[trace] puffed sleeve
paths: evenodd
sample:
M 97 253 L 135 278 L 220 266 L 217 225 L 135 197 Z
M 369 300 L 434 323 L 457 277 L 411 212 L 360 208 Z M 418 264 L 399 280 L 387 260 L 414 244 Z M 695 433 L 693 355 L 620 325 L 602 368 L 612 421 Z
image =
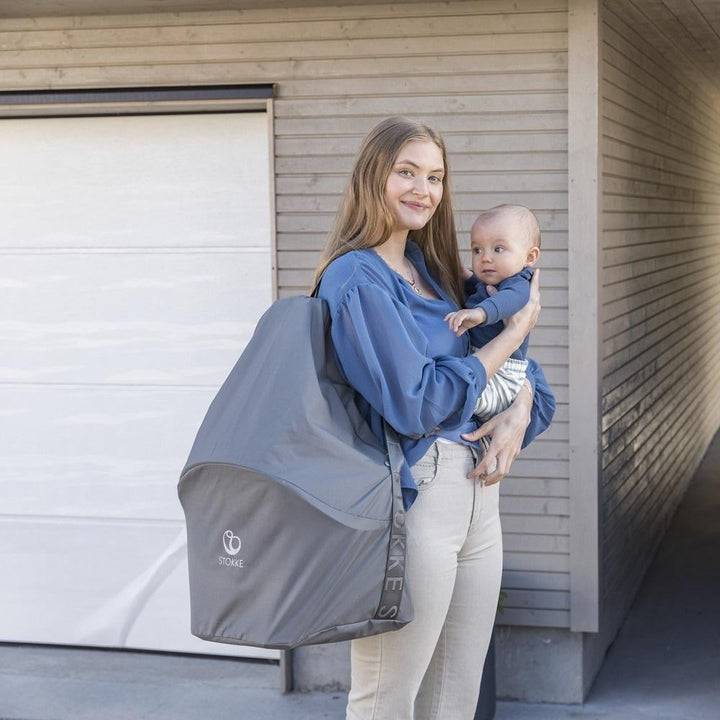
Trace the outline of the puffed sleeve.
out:
M 526 376 L 533 389 L 533 405 L 530 422 L 526 430 L 522 447 L 526 446 L 541 433 L 548 428 L 554 416 L 556 408 L 556 403 L 554 395 L 547 381 L 541 366 L 529 357 Z
M 397 301 L 383 288 L 374 284 L 361 284 L 351 288 L 332 310 L 331 332 L 338 362 L 347 380 L 387 422 L 403 435 L 415 437 L 430 433 L 440 428 L 451 430 L 464 424 L 471 418 L 477 399 L 487 383 L 485 368 L 476 357 L 428 356 L 427 340 L 407 307 Z

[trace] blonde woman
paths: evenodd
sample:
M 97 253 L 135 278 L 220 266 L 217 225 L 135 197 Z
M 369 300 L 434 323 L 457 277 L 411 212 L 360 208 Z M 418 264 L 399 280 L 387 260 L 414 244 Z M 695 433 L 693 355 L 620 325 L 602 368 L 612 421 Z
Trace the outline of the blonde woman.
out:
M 457 338 L 443 318 L 462 307 L 462 275 L 448 185 L 449 172 L 444 141 L 434 130 L 423 124 L 398 117 L 386 119 L 371 131 L 361 147 L 337 220 L 315 277 L 321 280 L 319 294 L 330 305 L 332 336 L 340 368 L 356 392 L 357 402 L 375 434 L 382 439 L 382 418 L 399 432 L 405 459 L 402 482 L 408 532 L 407 575 L 416 618 L 401 630 L 351 641 L 352 678 L 347 710 L 347 720 L 471 720 L 474 716 L 483 664 L 491 633 L 500 586 L 502 547 L 497 482 L 506 474 L 521 448 L 547 427 L 554 412 L 554 399 L 540 367 L 530 360 L 526 383 L 511 407 L 478 429 L 472 413 L 489 377 L 513 354 L 536 322 L 539 311 L 538 271 L 533 277 L 530 302 L 508 320 L 504 332 L 471 354 L 467 334 Z M 480 438 L 492 438 L 484 455 Z

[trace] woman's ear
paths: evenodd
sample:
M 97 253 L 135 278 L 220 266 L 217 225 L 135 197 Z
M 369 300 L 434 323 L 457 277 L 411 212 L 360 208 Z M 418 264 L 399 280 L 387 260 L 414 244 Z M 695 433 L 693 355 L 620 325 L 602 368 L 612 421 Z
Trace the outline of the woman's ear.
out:
M 539 255 L 539 249 L 536 245 L 528 251 L 526 259 L 526 266 L 533 266 L 537 262 Z

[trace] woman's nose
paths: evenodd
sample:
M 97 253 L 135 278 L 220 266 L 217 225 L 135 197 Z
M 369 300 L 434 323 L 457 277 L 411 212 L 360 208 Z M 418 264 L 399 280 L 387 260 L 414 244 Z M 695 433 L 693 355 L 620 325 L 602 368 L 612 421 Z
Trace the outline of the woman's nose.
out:
M 420 176 L 416 176 L 415 182 L 413 190 L 415 194 L 422 195 L 428 195 L 428 183 L 426 178 Z

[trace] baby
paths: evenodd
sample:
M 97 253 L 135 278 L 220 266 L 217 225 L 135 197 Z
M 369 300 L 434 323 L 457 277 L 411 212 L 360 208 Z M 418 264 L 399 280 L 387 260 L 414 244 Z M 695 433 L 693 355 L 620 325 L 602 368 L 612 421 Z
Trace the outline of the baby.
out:
M 502 204 L 480 214 L 473 224 L 471 231 L 472 275 L 469 271 L 465 284 L 466 308 L 449 314 L 445 318 L 451 330 L 458 335 L 469 330 L 472 346 L 480 347 L 499 334 L 504 327 L 502 320 L 515 313 L 527 303 L 530 291 L 529 284 L 533 272 L 531 268 L 538 260 L 541 241 L 540 227 L 536 217 L 528 208 L 518 205 Z M 511 404 L 525 382 L 527 363 L 526 357 L 529 337 L 525 337 L 521 346 L 490 379 L 475 408 L 475 413 L 483 423 Z M 488 292 L 488 287 L 493 288 L 492 294 Z

